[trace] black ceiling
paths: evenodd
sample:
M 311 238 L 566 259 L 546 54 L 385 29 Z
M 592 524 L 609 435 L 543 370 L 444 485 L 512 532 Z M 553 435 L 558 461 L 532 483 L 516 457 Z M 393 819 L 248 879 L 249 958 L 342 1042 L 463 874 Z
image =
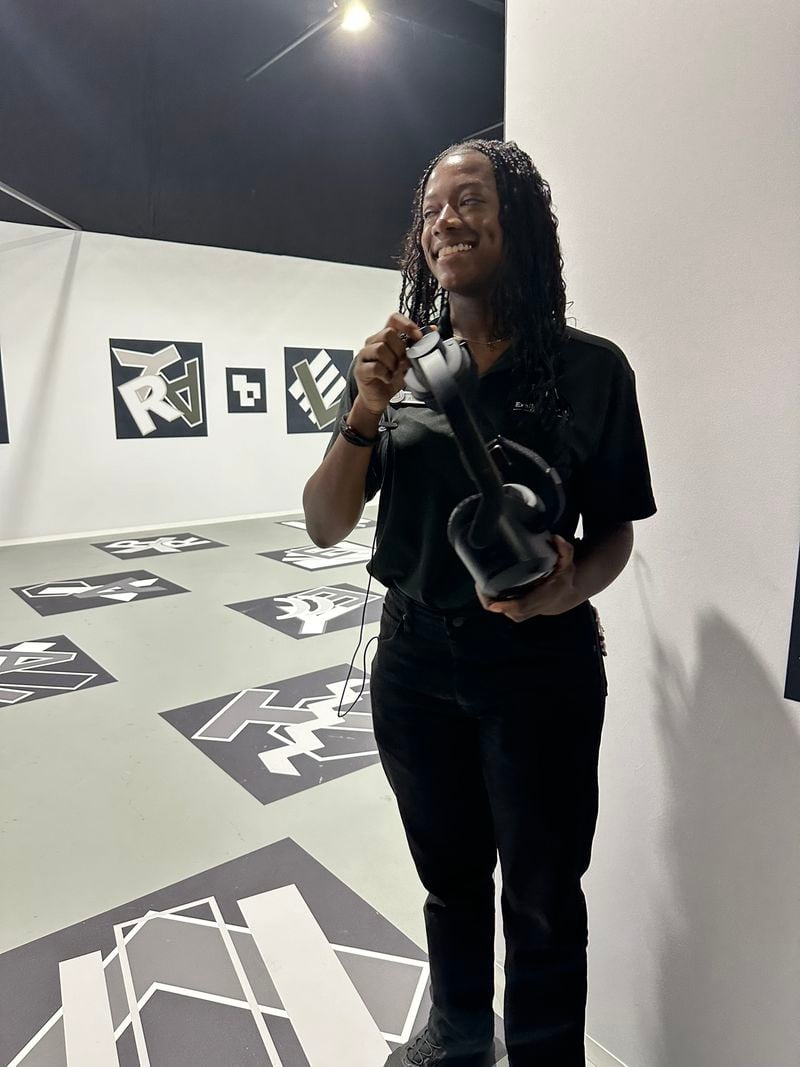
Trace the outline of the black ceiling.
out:
M 250 82 L 244 77 L 326 14 L 330 0 L 0 0 L 0 180 L 88 230 L 377 266 L 392 266 L 408 221 L 412 189 L 425 162 L 445 145 L 496 122 L 503 117 L 504 20 L 499 0 L 365 0 L 376 18 L 365 32 L 351 36 L 334 22 Z M 46 218 L 0 192 L 0 219 L 50 225 Z

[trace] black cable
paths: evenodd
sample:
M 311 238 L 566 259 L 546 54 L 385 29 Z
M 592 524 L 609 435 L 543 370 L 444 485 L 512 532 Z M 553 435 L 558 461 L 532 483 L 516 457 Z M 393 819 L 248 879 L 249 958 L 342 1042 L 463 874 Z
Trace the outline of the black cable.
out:
M 363 695 L 367 676 L 366 664 L 369 647 L 373 641 L 379 640 L 377 635 L 368 641 L 364 649 L 361 689 L 352 704 L 342 713 L 342 706 L 344 697 L 355 663 L 363 639 L 367 607 L 369 603 L 369 598 L 372 579 L 372 574 L 368 569 L 368 583 L 362 610 L 358 642 L 350 662 L 347 675 L 344 682 L 337 711 L 337 718 L 344 719 L 359 701 Z M 392 458 L 389 454 L 394 447 L 391 435 L 397 424 L 387 419 L 380 424 L 384 434 L 388 434 L 389 438 L 382 468 L 380 484 L 377 493 L 382 493 L 388 467 Z M 376 517 L 376 523 L 369 564 L 373 561 L 376 551 L 383 539 L 376 544 L 378 531 L 379 519 L 382 503 L 382 497 Z M 380 444 L 374 447 L 380 448 Z

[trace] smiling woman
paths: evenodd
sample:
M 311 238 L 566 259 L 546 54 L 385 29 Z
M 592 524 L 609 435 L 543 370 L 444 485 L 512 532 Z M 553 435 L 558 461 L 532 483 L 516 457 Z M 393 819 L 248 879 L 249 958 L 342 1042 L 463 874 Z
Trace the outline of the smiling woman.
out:
M 560 248 L 549 188 L 527 155 L 513 143 L 472 141 L 447 149 L 428 165 L 416 190 L 412 225 L 406 240 L 400 308 L 364 345 L 354 361 L 325 458 L 304 489 L 308 533 L 322 546 L 348 536 L 367 500 L 381 490 L 376 549 L 368 571 L 388 588 L 371 679 L 373 720 L 381 761 L 395 795 L 419 877 L 429 893 L 425 908 L 434 1001 L 427 1028 L 388 1058 L 396 1067 L 482 1067 L 493 1062 L 494 870 L 498 853 L 503 871 L 503 916 L 507 949 L 505 1032 L 512 1067 L 535 1063 L 582 1067 L 588 925 L 580 878 L 588 866 L 597 812 L 597 765 L 606 694 L 601 638 L 591 598 L 617 578 L 632 552 L 632 522 L 655 512 L 633 375 L 625 357 L 613 343 L 567 328 Z M 483 425 L 545 458 L 560 474 L 567 504 L 551 539 L 559 560 L 554 571 L 516 599 L 492 602 L 477 588 L 448 540 L 448 516 L 474 490 L 444 415 L 407 399 L 408 346 L 430 325 L 465 341 L 479 372 L 474 406 Z M 579 515 L 583 519 L 584 541 L 575 538 Z
M 431 161 L 416 190 L 414 218 L 406 239 L 403 267 L 402 309 L 413 321 L 427 321 L 448 311 L 455 334 L 468 340 L 477 364 L 489 366 L 516 333 L 516 383 L 521 393 L 518 401 L 535 405 L 545 423 L 569 413 L 556 387 L 555 366 L 566 335 L 566 298 L 557 219 L 552 209 L 550 189 L 528 156 L 512 143 L 475 140 L 453 146 Z M 473 250 L 442 259 L 441 251 L 465 243 Z

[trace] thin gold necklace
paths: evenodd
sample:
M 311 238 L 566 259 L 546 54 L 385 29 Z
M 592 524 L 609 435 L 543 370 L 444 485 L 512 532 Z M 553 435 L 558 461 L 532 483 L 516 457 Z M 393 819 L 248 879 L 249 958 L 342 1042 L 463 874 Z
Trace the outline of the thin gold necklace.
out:
M 510 337 L 502 338 L 486 341 L 465 338 L 465 337 L 458 335 L 454 335 L 456 340 L 463 341 L 469 344 L 478 344 L 488 346 L 492 351 L 496 345 L 512 340 Z

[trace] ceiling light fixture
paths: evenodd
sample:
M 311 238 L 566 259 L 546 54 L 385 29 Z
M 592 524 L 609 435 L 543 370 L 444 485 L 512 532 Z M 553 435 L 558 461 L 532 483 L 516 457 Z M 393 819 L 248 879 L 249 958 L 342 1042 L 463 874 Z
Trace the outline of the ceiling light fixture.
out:
M 369 11 L 361 0 L 352 0 L 352 2 L 348 3 L 344 11 L 342 21 L 342 28 L 352 33 L 363 31 L 373 21 Z
M 268 69 L 336 20 L 341 19 L 342 28 L 354 33 L 365 29 L 373 21 L 370 12 L 361 0 L 350 0 L 344 5 L 338 0 L 332 0 L 332 6 L 323 16 L 277 53 L 246 75 L 245 80 L 250 81 L 264 73 Z

